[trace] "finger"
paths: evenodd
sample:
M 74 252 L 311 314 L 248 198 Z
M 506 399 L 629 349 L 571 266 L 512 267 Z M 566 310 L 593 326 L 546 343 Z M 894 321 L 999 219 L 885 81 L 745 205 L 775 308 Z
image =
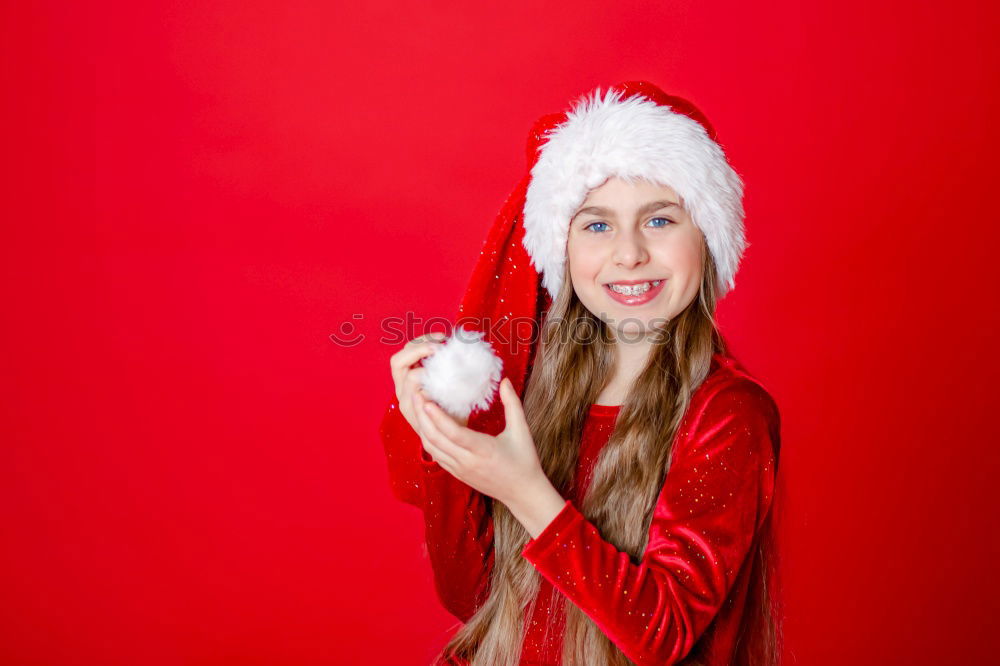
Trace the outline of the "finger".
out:
M 464 449 L 458 446 L 442 433 L 431 419 L 424 406 L 432 404 L 421 395 L 417 394 L 414 398 L 414 404 L 416 413 L 416 417 L 420 426 L 422 434 L 434 445 L 450 458 L 456 460 Z
M 420 427 L 422 435 L 438 448 L 445 448 L 447 453 L 449 448 L 446 439 L 430 419 L 425 409 L 425 405 L 430 403 L 423 394 L 418 392 L 413 398 L 413 402 L 415 417 Z
M 441 342 L 430 341 L 414 344 L 409 344 L 394 354 L 390 359 L 390 366 L 394 369 L 404 369 L 411 366 L 422 358 L 434 352 L 441 346 Z
M 447 334 L 440 332 L 432 332 L 414 338 L 407 343 L 403 348 L 423 345 L 429 343 L 441 343 L 447 338 Z
M 455 468 L 455 461 L 450 457 L 439 447 L 422 435 L 420 438 L 424 449 L 436 463 L 451 473 Z
M 424 376 L 427 371 L 423 368 L 419 367 L 408 370 L 404 379 L 404 386 L 406 391 L 411 394 L 416 392 L 421 389 Z
M 503 404 L 505 417 L 505 429 L 513 427 L 518 429 L 527 430 L 527 424 L 522 404 L 509 378 L 504 378 L 501 382 L 499 391 L 502 404 Z
M 414 413 L 415 409 L 413 405 L 413 395 L 419 392 L 426 400 L 428 397 L 422 386 L 422 381 L 425 373 L 425 369 L 419 367 L 408 370 L 404 376 L 402 386 L 397 397 L 400 405 L 400 409 L 404 411 L 404 415 L 410 415 Z
M 440 343 L 432 342 L 428 342 L 412 346 L 405 347 L 390 358 L 391 373 L 398 393 L 403 381 L 406 371 L 410 369 L 416 362 L 432 354 L 440 347 Z
M 421 348 L 430 345 L 434 345 L 438 346 L 447 338 L 447 334 L 440 332 L 432 332 L 415 338 L 407 342 L 401 350 L 395 356 L 410 354 L 415 348 Z M 411 361 L 410 365 L 416 361 Z
M 422 341 L 433 340 L 441 341 L 448 337 L 448 334 L 444 332 L 430 332 L 413 339 Z
M 440 432 L 452 442 L 457 445 L 470 450 L 469 442 L 467 441 L 466 434 L 467 429 L 457 423 L 453 417 L 442 409 L 435 403 L 428 401 L 424 403 L 424 409 L 431 422 L 436 428 Z

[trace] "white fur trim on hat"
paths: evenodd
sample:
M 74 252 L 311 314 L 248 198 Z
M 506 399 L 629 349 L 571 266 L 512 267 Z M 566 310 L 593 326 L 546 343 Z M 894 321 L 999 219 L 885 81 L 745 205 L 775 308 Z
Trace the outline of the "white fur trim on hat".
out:
M 728 163 L 722 148 L 697 121 L 638 94 L 622 100 L 623 93 L 611 89 L 602 97 L 600 87 L 589 97 L 584 97 L 568 114 L 566 121 L 547 132 L 525 196 L 523 244 L 550 295 L 555 299 L 562 286 L 569 222 L 591 191 L 613 176 L 627 180 L 642 179 L 672 187 L 703 234 L 717 269 L 719 298 L 735 286 L 735 276 L 742 255 L 748 245 L 744 237 L 743 181 Z

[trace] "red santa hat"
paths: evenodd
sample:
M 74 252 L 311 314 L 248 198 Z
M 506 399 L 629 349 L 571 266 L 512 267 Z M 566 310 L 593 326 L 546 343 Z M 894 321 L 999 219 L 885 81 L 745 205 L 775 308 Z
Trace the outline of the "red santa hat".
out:
M 741 179 L 730 166 L 707 118 L 689 101 L 667 94 L 648 82 L 632 80 L 585 96 L 568 111 L 544 116 L 534 123 L 527 144 L 528 169 L 495 218 L 459 309 L 456 325 L 482 332 L 503 364 L 503 372 L 522 396 L 533 362 L 544 314 L 562 288 L 563 279 L 569 221 L 590 191 L 614 175 L 626 180 L 643 179 L 672 187 L 704 236 L 718 274 L 717 293 L 720 298 L 735 286 L 735 274 L 747 245 L 744 233 Z M 405 437 L 421 445 L 393 400 L 382 422 L 381 433 L 389 453 L 388 438 Z M 497 399 L 485 410 L 471 414 L 468 427 L 495 435 L 503 430 L 503 408 Z

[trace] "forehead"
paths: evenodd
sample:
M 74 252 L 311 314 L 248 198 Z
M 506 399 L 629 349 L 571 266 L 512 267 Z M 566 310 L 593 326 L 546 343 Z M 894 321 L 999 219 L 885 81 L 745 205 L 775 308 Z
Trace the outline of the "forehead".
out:
M 628 209 L 636 205 L 641 205 L 653 200 L 663 200 L 680 203 L 680 199 L 672 187 L 644 179 L 637 179 L 627 180 L 616 176 L 612 176 L 599 186 L 589 191 L 580 208 L 592 205 L 599 205 L 604 207 Z
M 571 219 L 583 219 L 590 215 L 605 216 L 630 216 L 634 214 L 643 214 L 667 207 L 685 212 L 683 203 L 672 187 L 643 179 L 628 180 L 613 176 L 597 187 L 589 191 L 583 202 L 578 206 Z

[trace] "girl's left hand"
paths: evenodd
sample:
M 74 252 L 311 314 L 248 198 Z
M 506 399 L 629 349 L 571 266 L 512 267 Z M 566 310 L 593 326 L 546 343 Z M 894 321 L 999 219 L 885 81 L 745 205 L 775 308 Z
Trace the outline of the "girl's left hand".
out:
M 482 493 L 507 504 L 537 483 L 545 484 L 549 483 L 540 464 L 536 448 L 528 427 L 521 402 L 508 378 L 503 379 L 499 391 L 505 414 L 505 429 L 495 437 L 465 427 L 434 403 L 426 399 L 418 392 L 414 396 L 415 413 L 424 447 L 436 462 L 455 477 Z

